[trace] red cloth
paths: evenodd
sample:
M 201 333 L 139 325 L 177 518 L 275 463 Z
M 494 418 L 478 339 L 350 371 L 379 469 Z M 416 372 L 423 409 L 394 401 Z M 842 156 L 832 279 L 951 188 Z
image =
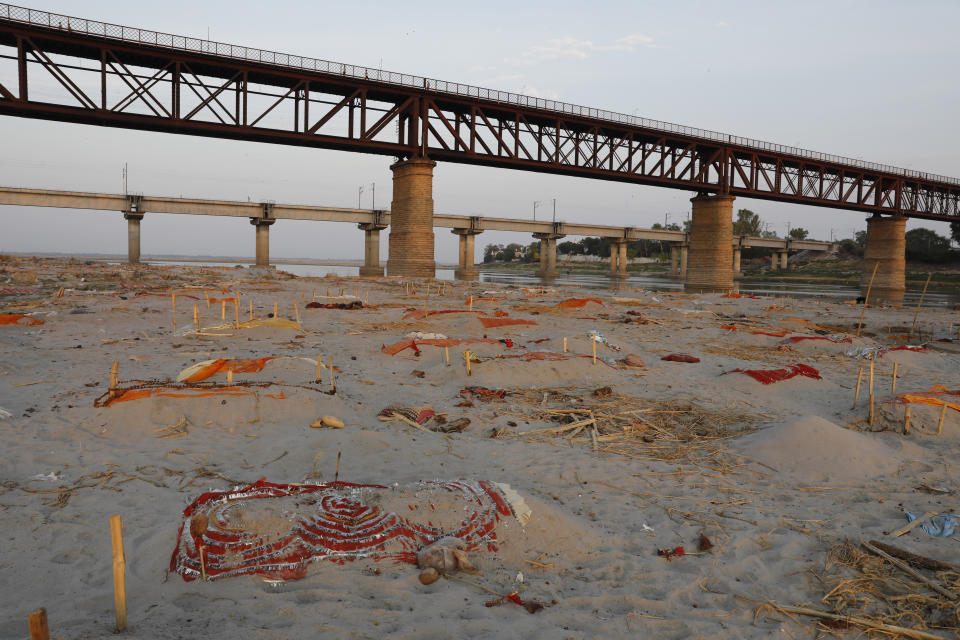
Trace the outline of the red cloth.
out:
M 691 363 L 699 363 L 700 359 L 687 354 L 675 353 L 662 357 L 661 360 L 666 361 L 678 362 Z
M 734 369 L 723 374 L 736 372 L 740 372 L 750 376 L 763 384 L 769 384 L 789 379 L 799 375 L 817 380 L 822 379 L 817 369 L 803 364 L 789 365 L 784 369 L 762 370 Z

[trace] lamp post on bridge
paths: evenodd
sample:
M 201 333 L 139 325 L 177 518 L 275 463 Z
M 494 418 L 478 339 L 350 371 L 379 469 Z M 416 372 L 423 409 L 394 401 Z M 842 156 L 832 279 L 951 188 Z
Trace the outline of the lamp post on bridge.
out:
M 366 188 L 370 187 L 372 195 L 371 209 L 375 209 L 375 182 L 368 185 L 360 185 L 358 188 L 358 209 L 362 208 L 361 207 L 361 197 Z
M 543 205 L 545 201 L 543 201 L 537 200 L 539 201 L 534 201 L 533 206 L 533 221 L 536 221 L 536 211 L 538 207 Z

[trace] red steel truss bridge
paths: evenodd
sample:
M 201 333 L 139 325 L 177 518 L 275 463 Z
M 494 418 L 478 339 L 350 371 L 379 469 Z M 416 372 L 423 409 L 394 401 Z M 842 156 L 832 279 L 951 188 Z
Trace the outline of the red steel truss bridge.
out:
M 106 126 L 333 149 L 519 169 L 861 211 L 949 221 L 960 220 L 960 180 L 602 110 L 456 83 L 100 22 L 0 3 L 0 114 Z

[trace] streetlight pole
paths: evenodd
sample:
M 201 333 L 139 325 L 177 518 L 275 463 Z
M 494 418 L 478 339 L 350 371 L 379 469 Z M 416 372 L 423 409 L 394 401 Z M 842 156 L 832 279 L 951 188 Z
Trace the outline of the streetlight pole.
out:
M 556 198 L 552 198 L 553 209 L 553 213 L 552 222 L 555 223 L 556 219 Z
M 664 228 L 668 227 L 667 226 L 668 220 L 670 218 L 671 214 L 669 213 L 665 213 L 664 220 Z
M 372 199 L 372 203 L 371 208 L 375 210 L 375 182 L 368 185 L 360 185 L 358 188 L 358 209 L 362 208 L 361 207 L 361 198 L 362 194 L 368 186 L 371 187 Z
M 536 212 L 537 208 L 543 204 L 545 202 L 537 200 L 539 201 L 534 201 L 533 206 L 533 221 L 536 221 Z

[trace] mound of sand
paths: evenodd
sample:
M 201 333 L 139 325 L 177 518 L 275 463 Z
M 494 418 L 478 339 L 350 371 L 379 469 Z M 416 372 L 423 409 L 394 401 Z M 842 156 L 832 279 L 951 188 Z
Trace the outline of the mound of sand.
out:
M 877 434 L 854 432 L 839 426 L 821 417 L 808 415 L 792 422 L 768 428 L 740 438 L 733 449 L 748 457 L 776 469 L 786 479 L 802 482 L 858 482 L 870 477 L 895 473 L 903 460 L 903 453 L 887 444 Z

